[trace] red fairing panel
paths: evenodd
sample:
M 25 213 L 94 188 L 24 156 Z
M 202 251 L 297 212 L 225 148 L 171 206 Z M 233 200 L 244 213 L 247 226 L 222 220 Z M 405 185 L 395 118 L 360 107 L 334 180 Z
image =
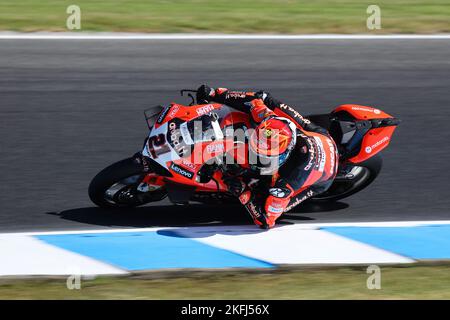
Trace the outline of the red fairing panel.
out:
M 389 127 L 384 127 L 380 128 L 372 129 L 364 136 L 361 146 L 361 150 L 356 156 L 349 159 L 350 162 L 355 163 L 359 163 L 368 159 L 382 150 L 388 146 L 391 140 L 392 135 L 396 128 L 394 125 Z
M 353 104 L 346 104 L 338 107 L 333 111 L 334 113 L 342 111 L 345 111 L 352 115 L 355 119 L 361 120 L 378 119 L 388 118 L 392 118 L 392 116 L 386 113 L 379 109 L 373 108 L 372 107 Z
M 396 126 L 375 128 L 368 131 L 363 138 L 361 145 L 361 148 L 358 154 L 347 161 L 354 163 L 360 163 L 370 158 L 388 146 Z M 335 113 L 344 111 L 348 113 L 357 120 L 363 120 L 380 119 L 393 118 L 392 116 L 379 109 L 367 106 L 352 104 L 346 104 L 340 106 L 333 111 Z
M 171 103 L 171 105 L 165 108 L 157 122 L 155 124 L 155 128 L 159 127 L 163 124 L 175 118 L 182 119 L 180 120 L 188 121 L 208 113 L 216 109 L 220 109 L 223 105 L 214 103 L 190 106 L 180 105 L 182 104 Z

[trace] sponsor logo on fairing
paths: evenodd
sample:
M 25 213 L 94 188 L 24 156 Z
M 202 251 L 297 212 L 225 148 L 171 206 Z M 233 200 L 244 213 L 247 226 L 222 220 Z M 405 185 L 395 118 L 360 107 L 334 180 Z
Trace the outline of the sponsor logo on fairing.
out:
M 320 138 L 314 136 L 315 141 L 318 148 L 318 157 L 317 155 L 318 161 L 316 162 L 318 162 L 315 167 L 319 172 L 323 172 L 324 170 L 325 165 L 326 161 L 326 155 L 323 144 Z
M 170 118 L 174 118 L 179 109 L 179 106 L 174 106 L 171 110 L 169 114 L 169 116 Z
M 169 168 L 178 174 L 190 179 L 192 179 L 194 174 L 193 172 L 188 171 L 188 170 L 183 168 L 179 166 L 174 163 L 173 162 Z
M 189 168 L 194 170 L 196 169 L 196 165 L 191 163 L 191 162 L 185 159 L 183 159 L 182 162 L 183 165 Z
M 223 152 L 224 148 L 224 144 L 220 143 L 218 144 L 213 144 L 207 145 L 206 149 L 207 153 L 211 154 L 212 153 L 218 153 Z
M 169 127 L 170 139 L 173 146 L 177 153 L 181 156 L 185 155 L 188 151 L 188 149 L 184 143 L 184 141 L 181 134 L 180 129 L 177 129 L 175 122 L 170 122 Z
M 165 118 L 167 113 L 169 109 L 169 107 L 165 107 L 161 112 L 159 117 L 158 118 L 157 123 L 159 124 L 163 122 L 164 118 Z
M 386 136 L 385 137 L 377 142 L 371 146 L 369 146 L 365 148 L 365 152 L 369 154 L 370 153 L 375 149 L 385 142 L 389 140 L 389 138 L 390 137 Z
M 330 139 L 326 138 L 327 142 L 330 152 L 330 172 L 329 170 L 330 175 L 332 175 L 334 174 L 335 166 L 335 148 L 333 143 Z
M 186 144 L 192 144 L 194 143 L 190 135 L 189 130 L 187 127 L 187 123 L 182 123 L 179 128 L 184 142 L 186 142 Z
M 210 104 L 208 105 L 206 105 L 197 109 L 196 111 L 198 116 L 201 116 L 207 114 L 212 111 L 214 110 L 214 106 Z
M 350 109 L 357 111 L 371 112 L 372 113 L 379 114 L 382 112 L 378 109 L 367 108 L 361 107 L 353 107 Z

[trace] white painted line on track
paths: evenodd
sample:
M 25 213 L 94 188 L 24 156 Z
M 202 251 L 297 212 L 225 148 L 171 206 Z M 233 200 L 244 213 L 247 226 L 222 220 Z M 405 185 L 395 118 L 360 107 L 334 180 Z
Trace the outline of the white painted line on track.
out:
M 95 229 L 74 230 L 46 231 L 38 231 L 28 232 L 6 233 L 0 233 L 0 235 L 6 235 L 10 234 L 27 236 L 44 235 L 80 234 L 103 233 L 114 233 L 119 232 L 123 233 L 128 232 L 148 232 L 169 229 L 171 230 L 179 228 L 177 227 L 152 227 L 150 228 L 123 228 Z
M 283 264 L 333 264 L 363 264 L 378 263 L 382 264 L 403 263 L 414 263 L 414 259 L 358 241 L 321 229 L 327 227 L 410 227 L 444 225 L 450 225 L 450 220 L 435 220 L 433 221 L 411 221 L 316 223 L 293 224 L 289 225 L 281 224 L 270 230 L 262 230 L 253 225 L 181 227 L 127 228 L 92 230 L 80 230 L 64 231 L 8 233 L 0 234 L 0 276 L 17 275 L 64 275 L 73 273 L 74 266 L 82 275 L 107 274 L 123 274 L 128 272 L 102 261 L 57 247 L 33 237 L 37 235 L 97 234 L 128 233 L 155 232 L 169 229 L 169 233 L 160 233 L 162 237 L 179 236 L 214 247 L 230 251 L 244 256 L 269 262 L 276 265 Z
M 381 35 L 359 34 L 311 34 L 297 35 L 275 34 L 159 34 L 131 33 L 85 32 L 81 33 L 59 32 L 35 32 L 29 33 L 7 32 L 0 32 L 0 40 L 450 40 L 450 34 L 391 34 Z
M 1 259 L 0 268 L 0 276 L 37 275 L 65 275 L 78 274 L 82 275 L 117 274 L 125 274 L 128 272 L 97 260 L 53 246 L 32 237 L 13 234 L 4 234 L 0 236 L 0 255 Z
M 251 225 L 242 225 L 238 226 L 213 226 L 179 227 L 162 227 L 140 228 L 121 228 L 73 230 L 49 231 L 16 232 L 6 233 L 0 233 L 0 235 L 25 235 L 29 236 L 38 235 L 78 234 L 101 233 L 130 232 L 148 232 L 162 230 L 181 230 L 192 229 L 197 231 L 195 232 L 206 233 L 213 231 L 213 230 L 223 232 L 233 232 L 237 230 L 244 232 L 251 232 L 258 233 L 263 232 L 257 226 Z M 450 220 L 434 220 L 426 221 L 421 220 L 419 221 L 394 221 L 372 222 L 358 222 L 306 223 L 301 223 L 287 226 L 282 224 L 277 225 L 274 229 L 268 230 L 271 232 L 282 232 L 286 226 L 287 227 L 299 230 L 317 229 L 327 227 L 408 227 L 445 224 L 450 224 Z
M 278 227 L 278 232 L 274 229 L 267 232 L 246 232 L 242 230 L 226 233 L 211 230 L 211 234 L 196 232 L 192 229 L 176 231 L 181 235 L 208 245 L 223 249 L 249 257 L 276 264 L 363 264 L 378 263 L 382 264 L 403 263 L 414 263 L 412 259 L 360 242 L 325 231 L 314 229 L 297 229 L 291 226 Z

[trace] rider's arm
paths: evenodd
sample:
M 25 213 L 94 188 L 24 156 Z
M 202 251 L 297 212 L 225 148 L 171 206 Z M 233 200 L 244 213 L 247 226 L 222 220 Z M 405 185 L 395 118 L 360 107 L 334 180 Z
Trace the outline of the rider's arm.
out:
M 243 112 L 250 113 L 256 122 L 260 122 L 266 117 L 274 114 L 279 116 L 288 118 L 305 130 L 327 134 L 326 130 L 314 124 L 309 120 L 303 117 L 293 108 L 272 97 L 270 94 L 262 91 L 255 92 L 231 91 L 226 88 L 221 88 L 213 89 L 206 85 L 202 85 L 199 89 L 199 93 L 197 97 L 206 102 L 212 101 L 225 104 Z
M 215 89 L 210 87 L 206 85 L 203 85 L 198 88 L 197 95 L 197 101 L 200 103 L 208 103 L 212 101 L 225 104 L 238 110 L 243 112 L 250 113 L 252 107 L 250 103 L 257 98 L 255 96 L 256 92 L 231 91 L 226 88 L 219 88 Z
M 291 120 L 303 129 L 307 131 L 315 132 L 328 135 L 328 132 L 323 128 L 314 124 L 310 120 L 305 118 L 297 111 L 292 107 L 274 98 L 268 93 L 259 92 L 256 94 L 260 94 L 265 96 L 264 102 L 270 109 L 274 111 L 275 114 L 279 116 L 288 118 Z
M 225 88 L 221 88 L 213 89 L 206 85 L 203 85 L 199 87 L 197 95 L 197 101 L 200 103 L 206 103 L 211 101 L 225 104 L 232 107 L 237 110 L 250 114 L 255 122 L 260 122 L 267 117 L 271 115 L 275 115 L 275 113 L 266 106 L 263 99 L 263 96 L 258 93 L 241 91 L 231 91 Z

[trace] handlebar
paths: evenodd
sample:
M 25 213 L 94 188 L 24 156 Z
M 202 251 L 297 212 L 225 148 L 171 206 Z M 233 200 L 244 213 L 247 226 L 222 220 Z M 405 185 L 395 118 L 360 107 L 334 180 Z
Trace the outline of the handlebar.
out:
M 183 96 L 185 92 L 196 93 L 199 91 L 192 89 L 184 89 L 180 90 L 181 97 L 182 96 Z
M 183 96 L 187 91 L 188 95 L 188 98 L 189 96 L 192 100 L 190 104 L 189 104 L 190 106 L 196 104 L 196 100 L 192 94 L 192 93 L 196 93 L 198 92 L 197 90 L 189 89 L 184 89 L 180 90 L 180 95 Z

